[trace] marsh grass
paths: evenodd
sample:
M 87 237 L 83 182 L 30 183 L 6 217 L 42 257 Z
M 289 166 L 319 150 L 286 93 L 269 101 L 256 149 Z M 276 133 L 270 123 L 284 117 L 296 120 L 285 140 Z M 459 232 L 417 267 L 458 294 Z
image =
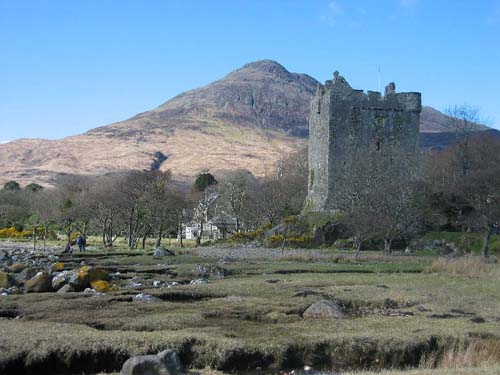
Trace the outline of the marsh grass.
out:
M 443 352 L 442 356 L 435 353 L 423 357 L 420 364 L 420 368 L 439 368 L 452 369 L 478 367 L 491 367 L 500 364 L 500 342 L 493 340 L 473 340 L 468 342 L 460 341 L 456 342 Z
M 459 258 L 453 259 L 439 258 L 434 260 L 424 271 L 428 273 L 437 273 L 453 275 L 458 275 L 471 277 L 494 276 L 500 276 L 500 265 L 493 263 L 487 263 L 483 258 L 476 256 L 465 256 Z
M 304 250 L 287 259 L 235 259 L 222 265 L 232 273 L 222 279 L 211 277 L 208 284 L 179 286 L 172 289 L 153 289 L 151 283 L 152 279 L 175 280 L 193 276 L 197 264 L 217 263 L 219 259 L 184 254 L 159 260 L 147 254 L 131 256 L 126 252 L 89 257 L 85 260 L 94 265 L 121 268 L 127 271 L 127 277 L 138 275 L 148 282 L 144 292 L 158 296 L 162 302 L 150 304 L 133 301 L 132 297 L 140 291 L 125 289 L 126 279 L 117 279 L 123 289 L 97 298 L 79 293 L 63 295 L 49 293 L 14 295 L 0 298 L 0 312 L 14 312 L 19 318 L 0 318 L 0 365 L 22 361 L 23 366 L 33 369 L 55 360 L 70 373 L 83 373 L 74 363 L 99 371 L 112 359 L 114 372 L 129 355 L 154 353 L 166 348 L 179 349 L 187 364 L 197 368 L 210 367 L 225 371 L 240 366 L 239 370 L 261 368 L 279 370 L 310 365 L 314 368 L 325 368 L 334 356 L 342 362 L 339 368 L 390 368 L 408 366 L 418 366 L 422 353 L 445 347 L 465 337 L 500 337 L 500 325 L 496 322 L 500 309 L 497 279 L 484 275 L 475 278 L 439 273 L 420 272 L 432 262 L 426 258 L 399 256 L 385 257 L 367 252 L 364 259 L 352 260 L 351 255 L 319 250 L 326 258 L 308 258 L 308 251 Z M 319 299 L 330 299 L 342 302 L 349 311 L 358 311 L 345 319 L 310 321 L 302 317 L 303 310 Z M 462 310 L 486 320 L 482 325 L 471 322 L 470 315 L 460 315 L 451 311 Z M 433 375 L 452 374 L 446 370 L 422 369 Z M 159 265 L 169 261 L 164 273 L 150 273 Z M 430 316 L 452 312 L 453 318 L 441 319 Z M 459 361 L 459 349 L 452 359 L 465 367 L 466 361 Z M 81 256 L 73 254 L 70 261 L 79 263 Z M 101 358 L 90 367 L 87 358 Z M 386 306 L 385 300 L 396 301 L 395 306 Z M 410 311 L 413 315 L 390 314 Z M 469 372 L 482 375 L 495 372 Z M 429 345 L 430 336 L 437 340 Z

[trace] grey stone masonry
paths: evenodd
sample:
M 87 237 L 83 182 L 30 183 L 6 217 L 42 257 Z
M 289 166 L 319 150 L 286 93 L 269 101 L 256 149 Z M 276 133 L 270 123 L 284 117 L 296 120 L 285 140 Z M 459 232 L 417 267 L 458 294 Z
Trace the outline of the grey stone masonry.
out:
M 391 83 L 385 88 L 385 96 L 378 92 L 358 90 L 353 89 L 344 78 L 335 71 L 333 80 L 327 80 L 323 86 L 319 85 L 316 94 L 311 100 L 309 122 L 309 172 L 308 195 L 305 207 L 305 211 L 324 212 L 334 212 L 340 209 L 335 192 L 349 183 L 350 169 L 357 154 L 364 153 L 383 162 L 385 167 L 394 169 L 394 179 L 403 169 L 414 168 L 418 165 L 419 151 L 419 124 L 421 108 L 421 94 L 416 92 L 396 93 L 395 83 Z M 392 162 L 398 160 L 397 164 Z

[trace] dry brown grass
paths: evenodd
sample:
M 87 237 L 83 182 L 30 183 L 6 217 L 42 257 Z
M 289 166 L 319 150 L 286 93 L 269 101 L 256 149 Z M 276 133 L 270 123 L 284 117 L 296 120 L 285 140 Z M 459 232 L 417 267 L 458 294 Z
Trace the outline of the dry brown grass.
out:
M 463 368 L 480 368 L 497 366 L 500 362 L 500 342 L 492 340 L 474 340 L 467 342 L 460 342 L 456 343 L 445 351 L 441 356 L 433 355 L 422 358 L 420 367 L 425 369 L 434 368 L 454 369 Z
M 500 266 L 497 264 L 489 263 L 485 262 L 483 258 L 475 256 L 465 256 L 460 258 L 454 259 L 439 258 L 434 260 L 431 265 L 426 268 L 424 272 L 431 273 L 439 273 L 473 277 L 488 276 L 486 275 L 495 276 L 500 276 Z

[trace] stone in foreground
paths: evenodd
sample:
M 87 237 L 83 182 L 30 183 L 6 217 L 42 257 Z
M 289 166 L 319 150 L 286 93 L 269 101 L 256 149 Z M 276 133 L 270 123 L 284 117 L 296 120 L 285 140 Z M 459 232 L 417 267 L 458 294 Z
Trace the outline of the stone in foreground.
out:
M 316 302 L 309 306 L 303 314 L 304 319 L 320 319 L 337 318 L 341 318 L 345 316 L 341 309 L 338 305 L 331 301 L 327 300 L 321 300 Z
M 160 352 L 156 355 L 150 355 L 138 356 L 130 358 L 123 365 L 121 372 L 122 375 L 173 375 L 184 374 L 185 372 L 179 358 L 175 352 L 170 350 Z

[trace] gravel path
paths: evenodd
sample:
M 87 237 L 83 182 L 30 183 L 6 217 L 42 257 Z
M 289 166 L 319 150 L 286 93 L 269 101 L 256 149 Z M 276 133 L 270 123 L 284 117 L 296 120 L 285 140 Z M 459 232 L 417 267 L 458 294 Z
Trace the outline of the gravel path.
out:
M 33 250 L 33 242 L 27 242 L 5 241 L 0 241 L 0 251 L 4 250 L 6 251 L 25 252 L 29 252 Z M 54 246 L 46 245 L 46 252 L 61 252 L 64 248 L 61 246 Z M 38 241 L 36 247 L 37 252 L 39 251 L 43 252 L 43 242 Z

